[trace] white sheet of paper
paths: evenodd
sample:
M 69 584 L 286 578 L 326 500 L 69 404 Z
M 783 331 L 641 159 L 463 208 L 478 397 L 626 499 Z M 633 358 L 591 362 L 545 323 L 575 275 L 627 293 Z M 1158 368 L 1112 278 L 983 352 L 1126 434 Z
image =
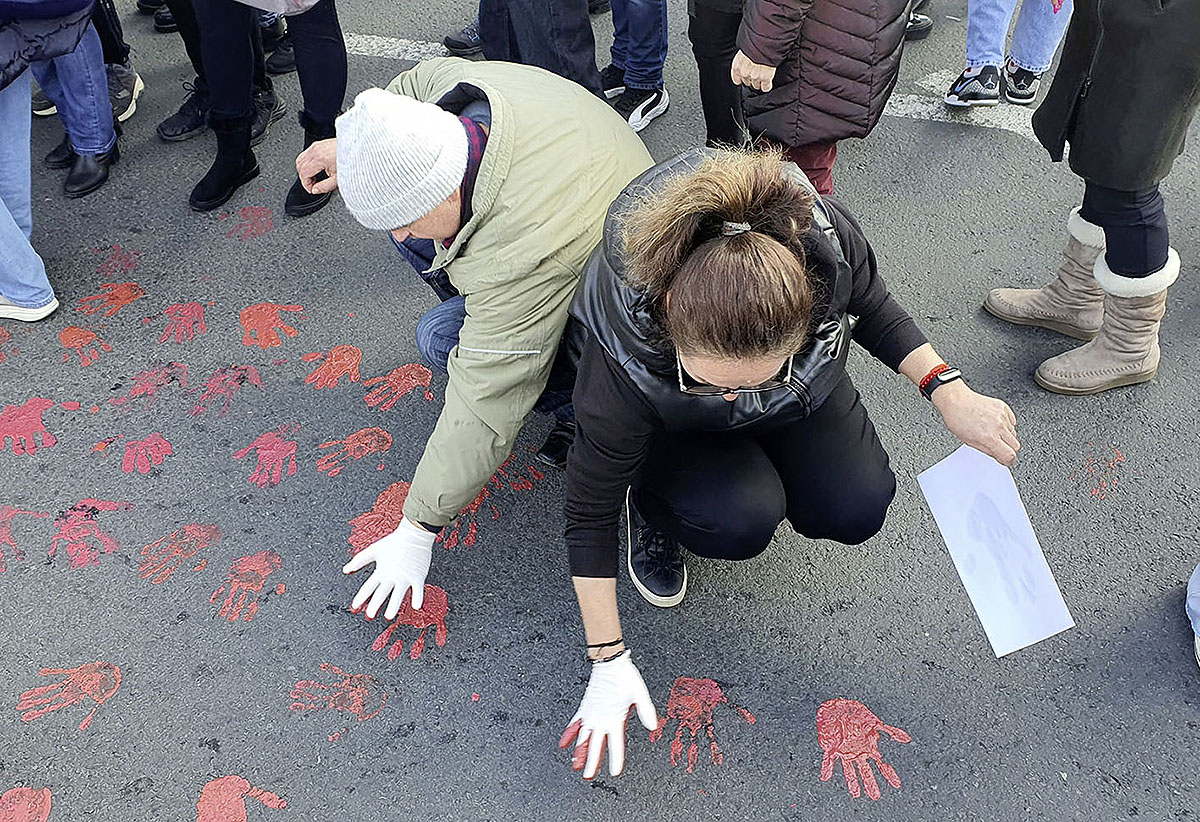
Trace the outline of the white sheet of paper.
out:
M 986 455 L 965 445 L 917 477 L 958 572 L 997 657 L 1001 657 L 1075 626 L 1041 548 L 1010 471 Z

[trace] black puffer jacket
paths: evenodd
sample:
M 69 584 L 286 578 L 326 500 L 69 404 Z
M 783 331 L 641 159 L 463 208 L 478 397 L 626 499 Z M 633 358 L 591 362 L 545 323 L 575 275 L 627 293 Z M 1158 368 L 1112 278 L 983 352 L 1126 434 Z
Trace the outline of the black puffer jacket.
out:
M 4 88 L 24 72 L 32 61 L 49 59 L 73 52 L 78 45 L 89 23 L 93 0 L 0 0 L 0 89 Z

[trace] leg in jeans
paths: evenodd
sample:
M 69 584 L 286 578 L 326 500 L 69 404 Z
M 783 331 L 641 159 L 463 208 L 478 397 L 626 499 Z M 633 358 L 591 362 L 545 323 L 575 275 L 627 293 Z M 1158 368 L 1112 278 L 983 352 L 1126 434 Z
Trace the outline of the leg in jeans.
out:
M 1001 67 L 1004 63 L 1005 43 L 1009 26 L 1019 0 L 968 0 L 968 18 L 966 48 L 967 57 L 965 66 L 969 69 L 984 66 Z M 1045 5 L 1050 8 L 1050 0 L 1045 0 Z M 1035 3 L 1042 0 L 1030 0 Z
M 1146 276 L 1163 268 L 1168 261 L 1169 235 L 1164 203 L 1157 186 L 1140 191 L 1124 191 L 1103 187 L 1087 181 L 1080 216 L 1103 229 L 1106 241 L 1105 259 L 1111 271 L 1122 276 L 1136 278 Z
M 323 0 L 306 12 L 289 18 L 289 28 L 294 46 L 297 69 L 304 102 L 301 120 L 306 129 L 314 131 L 325 130 L 332 135 L 334 119 L 340 114 L 347 85 L 347 54 L 334 0 Z
M 93 8 L 92 21 L 95 26 L 102 45 L 104 62 L 108 65 L 123 65 L 128 61 L 130 48 L 123 40 L 123 31 L 118 13 L 112 0 L 98 0 Z
M 248 121 L 254 116 L 253 79 L 256 74 L 256 46 L 261 56 L 261 38 L 254 9 L 233 0 L 194 0 L 193 4 L 201 32 L 201 48 L 214 118 L 230 121 L 244 119 Z
M 804 171 L 818 193 L 825 195 L 834 193 L 832 174 L 837 154 L 837 141 L 826 143 L 819 143 L 802 146 L 785 148 L 785 155 Z
M 749 138 L 743 115 L 741 89 L 732 82 L 730 75 L 732 61 L 737 51 L 736 38 L 741 21 L 741 14 L 726 13 L 706 7 L 702 0 L 696 0 L 694 15 L 689 17 L 688 33 L 699 72 L 699 90 L 706 127 L 706 144 L 711 147 L 719 145 L 742 147 Z
M 50 303 L 54 297 L 42 260 L 30 244 L 32 227 L 30 150 L 31 94 L 29 72 L 24 72 L 0 91 L 0 296 L 12 304 L 26 308 L 40 308 Z
M 625 71 L 625 86 L 636 89 L 657 89 L 663 85 L 663 69 L 667 53 L 667 12 L 665 0 L 618 0 L 612 3 L 614 30 L 614 41 L 611 51 L 613 65 Z
M 117 139 L 108 92 L 107 78 L 100 41 L 94 26 L 89 25 L 75 52 L 47 61 L 38 61 L 31 64 L 32 71 L 43 91 L 56 105 L 75 152 L 82 155 L 102 155 L 113 149 Z
M 1050 67 L 1054 55 L 1063 37 L 1073 9 L 1073 0 L 1066 0 L 1056 14 L 1051 3 L 1038 0 L 1023 0 L 1011 41 L 1010 58 L 1017 67 L 1040 75 Z

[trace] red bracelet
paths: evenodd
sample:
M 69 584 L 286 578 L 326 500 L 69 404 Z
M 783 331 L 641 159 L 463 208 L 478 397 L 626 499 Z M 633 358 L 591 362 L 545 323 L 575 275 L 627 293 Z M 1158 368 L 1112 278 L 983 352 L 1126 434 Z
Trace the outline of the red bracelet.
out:
M 941 374 L 951 369 L 947 364 L 943 363 L 936 366 L 928 372 L 928 374 L 919 382 L 919 390 L 923 393 L 932 380 Z

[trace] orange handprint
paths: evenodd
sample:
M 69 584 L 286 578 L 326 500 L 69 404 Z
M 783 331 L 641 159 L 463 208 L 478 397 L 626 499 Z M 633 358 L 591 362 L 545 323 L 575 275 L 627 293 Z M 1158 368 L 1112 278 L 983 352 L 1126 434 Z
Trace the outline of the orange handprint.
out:
M 366 674 L 346 674 L 342 669 L 329 663 L 321 663 L 319 669 L 340 678 L 332 683 L 304 680 L 296 682 L 290 692 L 291 703 L 290 710 L 295 712 L 306 711 L 332 710 L 354 716 L 359 724 L 380 715 L 386 705 L 388 694 L 377 677 Z M 340 738 L 347 729 L 343 729 L 328 736 L 330 742 Z
M 420 364 L 410 363 L 395 368 L 385 376 L 374 377 L 363 382 L 364 387 L 378 386 L 365 395 L 364 400 L 368 405 L 385 411 L 393 408 L 398 400 L 418 387 L 424 388 L 425 399 L 429 401 L 433 400 L 433 395 L 429 388 L 432 378 L 432 373 L 430 369 Z
M 70 669 L 58 669 L 44 668 L 39 671 L 40 676 L 63 676 L 61 680 L 53 684 L 30 689 L 22 693 L 16 709 L 23 712 L 21 718 L 26 723 L 47 714 L 91 699 L 96 705 L 78 726 L 80 730 L 87 730 L 100 706 L 115 694 L 121 682 L 120 668 L 111 662 L 98 661 Z
M 203 787 L 197 805 L 197 822 L 247 822 L 248 818 L 245 800 L 249 798 L 257 800 L 265 806 L 274 809 L 282 809 L 287 807 L 286 801 L 277 795 L 251 784 L 241 776 L 229 775 L 212 780 Z
M 295 457 L 299 442 L 285 438 L 288 434 L 298 428 L 299 424 L 284 424 L 272 430 L 259 435 L 249 445 L 233 454 L 234 459 L 241 459 L 253 450 L 256 454 L 257 464 L 249 478 L 250 482 L 262 488 L 277 486 L 281 482 L 285 465 L 288 476 L 294 476 L 298 468 Z
M 54 521 L 55 533 L 47 556 L 54 557 L 60 545 L 64 547 L 70 569 L 75 569 L 99 564 L 100 553 L 111 553 L 120 548 L 120 543 L 98 527 L 97 518 L 104 511 L 132 510 L 133 506 L 128 503 L 86 498 L 59 514 Z M 95 545 L 90 544 L 95 539 Z
M 37 451 L 39 438 L 42 447 L 49 448 L 56 446 L 57 440 L 46 428 L 43 417 L 44 412 L 56 404 L 53 400 L 34 396 L 21 405 L 6 405 L 0 412 L 0 451 L 5 450 L 7 443 L 11 439 L 14 455 L 32 455 Z
M 306 377 L 305 382 L 318 390 L 325 388 L 336 388 L 342 376 L 348 376 L 350 381 L 356 382 L 360 381 L 359 367 L 361 363 L 362 354 L 360 349 L 351 345 L 339 345 L 326 352 L 313 352 L 303 355 L 302 361 L 309 362 L 320 361 L 320 365 Z
M 89 315 L 103 311 L 103 317 L 110 317 L 122 308 L 147 295 L 145 291 L 137 282 L 107 282 L 100 285 L 100 293 L 82 298 L 78 302 L 77 311 Z
M 193 301 L 186 303 L 176 303 L 163 310 L 169 321 L 157 342 L 164 343 L 173 337 L 176 344 L 186 341 L 191 341 L 196 334 L 202 334 L 207 332 L 204 306 L 198 302 Z
M 816 716 L 818 739 L 823 755 L 820 774 L 822 781 L 828 781 L 832 776 L 835 760 L 840 763 L 847 790 L 855 798 L 861 795 L 858 774 L 871 800 L 880 800 L 881 792 L 870 765 L 873 760 L 880 772 L 891 786 L 898 789 L 902 782 L 893 767 L 882 760 L 878 748 L 881 730 L 895 741 L 906 743 L 911 741 L 910 735 L 901 729 L 886 725 L 863 704 L 853 700 L 839 698 L 825 702 L 818 710 Z
M 258 612 L 259 604 L 255 597 L 263 589 L 267 577 L 281 568 L 282 560 L 279 554 L 269 549 L 265 549 L 256 553 L 238 558 L 232 563 L 226 579 L 214 592 L 210 599 L 210 604 L 215 604 L 221 593 L 229 591 L 217 614 L 231 623 L 238 622 L 239 616 L 246 622 L 251 621 Z M 275 589 L 275 594 L 282 595 L 287 587 L 281 582 Z
M 69 351 L 64 352 L 62 362 L 67 363 L 70 358 L 70 351 L 74 351 L 79 355 L 81 362 L 81 367 L 87 367 L 97 361 L 100 351 L 112 352 L 113 348 L 93 331 L 78 326 L 68 326 L 58 333 L 61 345 Z
M 142 548 L 141 554 L 143 558 L 139 566 L 139 576 L 143 579 L 150 579 L 152 584 L 160 584 L 166 581 L 182 564 L 184 560 L 188 560 L 220 539 L 223 534 L 217 525 L 189 524 Z M 203 560 L 192 570 L 201 570 L 208 560 Z
M 323 449 L 333 449 L 318 460 L 317 465 L 318 471 L 325 473 L 330 477 L 335 477 L 350 463 L 372 453 L 386 453 L 390 448 L 393 441 L 391 436 L 387 431 L 377 427 L 368 427 L 352 433 L 343 440 L 333 440 L 322 443 L 319 447 Z M 383 465 L 381 460 L 378 467 L 382 471 Z
M 53 798 L 49 789 L 36 789 L 24 787 L 17 787 L 5 792 L 0 798 L 0 822 L 48 822 Z
M 303 306 L 278 304 L 269 301 L 248 306 L 240 311 L 239 318 L 244 331 L 242 342 L 247 346 L 257 345 L 263 349 L 281 345 L 281 339 L 277 330 L 290 337 L 297 336 L 298 331 L 281 320 L 280 315 L 281 311 L 294 312 L 303 311 Z
M 153 467 L 161 465 L 166 456 L 173 456 L 172 444 L 159 433 L 154 433 L 143 440 L 126 440 L 126 447 L 122 463 L 122 469 L 124 473 L 131 473 L 135 470 L 144 475 L 149 473 Z

